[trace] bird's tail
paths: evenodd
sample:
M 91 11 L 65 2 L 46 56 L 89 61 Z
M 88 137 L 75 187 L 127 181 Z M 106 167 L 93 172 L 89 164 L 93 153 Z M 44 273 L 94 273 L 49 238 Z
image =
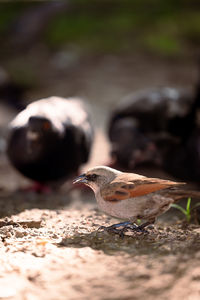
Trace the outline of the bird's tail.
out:
M 165 190 L 165 191 L 164 195 L 168 197 L 169 197 L 173 198 L 174 202 L 175 202 L 181 199 L 186 198 L 190 198 L 188 197 L 198 199 L 200 200 L 200 191 L 190 190 L 186 190 L 178 188 L 173 188 L 175 189 L 171 189 Z

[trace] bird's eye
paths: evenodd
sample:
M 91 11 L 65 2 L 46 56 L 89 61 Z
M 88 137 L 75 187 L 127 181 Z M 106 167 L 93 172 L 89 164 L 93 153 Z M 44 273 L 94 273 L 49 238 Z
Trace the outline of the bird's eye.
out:
M 92 175 L 88 175 L 87 178 L 89 181 L 95 181 L 98 176 L 97 174 L 90 174 Z
M 49 130 L 51 127 L 51 125 L 49 121 L 44 121 L 43 124 L 43 129 L 45 130 Z

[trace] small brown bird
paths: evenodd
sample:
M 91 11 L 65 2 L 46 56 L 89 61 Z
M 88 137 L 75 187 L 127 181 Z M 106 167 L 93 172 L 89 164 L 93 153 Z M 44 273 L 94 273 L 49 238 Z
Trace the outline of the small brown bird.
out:
M 166 180 L 155 178 L 150 178 L 140 175 L 132 173 L 126 173 L 104 166 L 100 166 L 89 169 L 86 173 L 81 175 L 72 182 L 75 183 L 83 183 L 89 186 L 94 192 L 99 208 L 106 213 L 114 217 L 126 220 L 125 222 L 106 227 L 100 227 L 107 230 L 122 234 L 128 229 L 143 231 L 146 226 L 155 222 L 156 217 L 162 214 L 168 210 L 173 202 L 180 198 L 192 196 L 200 197 L 200 192 L 194 192 L 195 196 L 191 191 L 177 189 L 177 187 L 185 183 Z M 138 218 L 147 221 L 139 226 L 135 225 L 134 223 Z M 165 193 L 154 193 L 161 190 L 165 190 Z M 117 228 L 121 227 L 122 225 L 124 229 L 118 230 Z

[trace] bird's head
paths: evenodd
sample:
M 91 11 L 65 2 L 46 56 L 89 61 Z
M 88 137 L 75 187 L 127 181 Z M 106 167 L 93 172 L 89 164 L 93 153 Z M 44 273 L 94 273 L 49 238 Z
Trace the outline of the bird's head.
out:
M 121 172 L 116 170 L 109 167 L 103 166 L 98 166 L 90 169 L 85 173 L 76 178 L 73 182 L 74 184 L 77 183 L 83 183 L 87 185 L 91 188 L 92 188 L 95 193 L 100 188 L 109 183 L 116 178 L 116 176 L 120 174 Z
M 123 168 L 130 170 L 134 170 L 135 167 L 139 165 L 153 163 L 157 164 L 160 159 L 160 154 L 155 142 L 150 136 L 150 134 L 143 132 L 142 128 L 140 128 L 140 124 L 134 119 L 129 117 L 125 117 L 115 121 L 114 125 L 110 131 L 110 137 L 112 145 L 111 148 L 112 149 L 111 154 L 113 160 L 117 162 L 117 164 Z
M 43 152 L 46 146 L 47 140 L 49 140 L 53 133 L 51 121 L 46 118 L 42 117 L 35 116 L 31 116 L 28 121 L 27 123 L 26 132 L 26 152 L 29 158 L 34 159 L 40 156 Z
M 51 131 L 52 130 L 52 126 L 51 121 L 46 118 L 37 116 L 33 116 L 29 118 L 27 128 L 27 138 L 31 140 L 35 140 L 42 136 L 45 133 L 47 133 Z

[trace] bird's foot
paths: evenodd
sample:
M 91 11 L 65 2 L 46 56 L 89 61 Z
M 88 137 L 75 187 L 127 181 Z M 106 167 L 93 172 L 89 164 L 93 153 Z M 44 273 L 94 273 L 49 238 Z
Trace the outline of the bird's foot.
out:
M 130 230 L 133 231 L 144 233 L 148 233 L 148 231 L 141 227 L 131 222 L 124 222 L 122 223 L 114 224 L 110 226 L 106 227 L 107 226 L 100 226 L 98 229 L 99 232 L 101 230 L 106 231 L 112 233 L 119 234 L 119 236 L 123 238 L 125 234 L 124 233 Z M 121 229 L 119 228 L 122 227 Z
M 98 230 L 109 230 L 116 229 L 122 226 L 126 226 L 132 223 L 130 222 L 124 222 L 120 223 L 114 224 L 110 226 L 100 226 Z
M 148 231 L 144 228 L 147 226 L 151 225 L 152 227 L 152 225 L 155 221 L 155 219 L 148 221 L 138 226 L 138 228 L 141 232 L 145 232 L 148 233 Z
M 99 227 L 98 231 L 102 230 L 104 231 L 108 231 L 106 232 L 117 234 L 122 238 L 124 237 L 124 234 L 127 230 L 127 228 L 125 227 L 121 229 L 118 229 L 111 226 L 105 227 L 107 226 L 102 226 L 100 227 Z
M 132 224 L 126 227 L 132 231 L 134 231 L 142 233 L 147 233 L 149 232 L 145 229 L 135 224 Z
M 120 237 L 124 237 L 124 232 L 128 231 L 127 230 L 127 226 L 132 223 L 130 222 L 124 222 L 122 223 L 114 224 L 110 226 L 100 226 L 98 229 L 98 231 L 102 230 L 111 233 L 119 234 Z M 120 227 L 124 227 L 122 228 L 120 230 Z

